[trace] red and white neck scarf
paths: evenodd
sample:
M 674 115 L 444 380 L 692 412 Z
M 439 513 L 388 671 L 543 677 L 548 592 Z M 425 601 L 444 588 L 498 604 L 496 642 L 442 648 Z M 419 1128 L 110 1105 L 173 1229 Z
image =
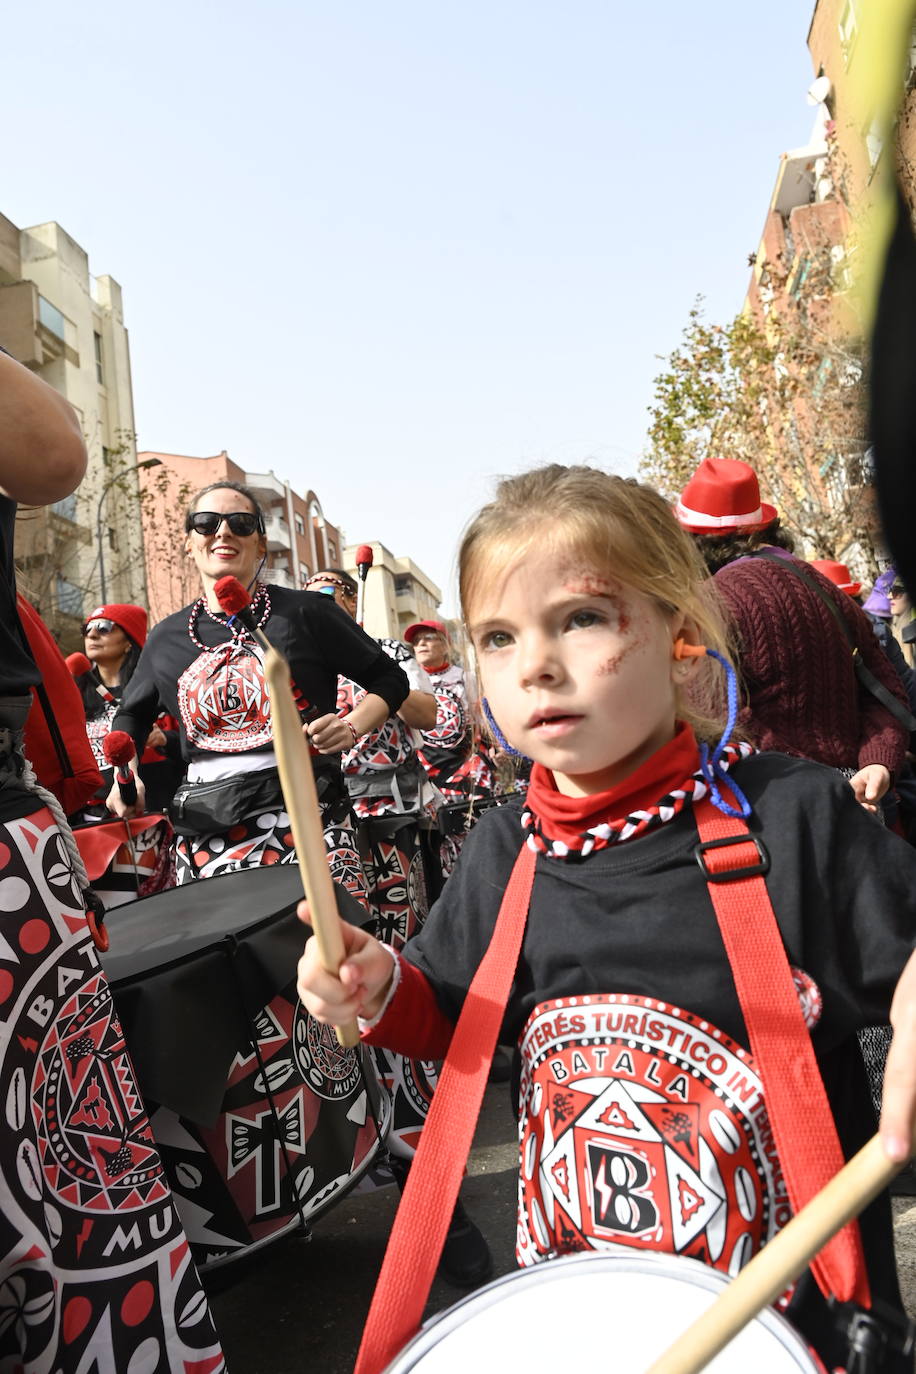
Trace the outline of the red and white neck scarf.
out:
M 679 721 L 673 738 L 621 784 L 607 791 L 581 797 L 567 797 L 558 791 L 551 771 L 535 762 L 521 820 L 530 847 L 552 858 L 578 859 L 616 843 L 635 838 L 673 819 L 687 804 L 705 797 L 709 787 L 700 769 L 699 749 L 691 726 Z M 724 749 L 719 766 L 724 771 L 756 751 L 747 743 L 731 743 Z

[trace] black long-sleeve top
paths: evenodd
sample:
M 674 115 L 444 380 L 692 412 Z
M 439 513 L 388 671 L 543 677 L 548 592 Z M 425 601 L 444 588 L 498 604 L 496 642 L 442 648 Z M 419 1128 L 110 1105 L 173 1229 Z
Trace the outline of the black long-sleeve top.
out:
M 249 634 L 234 635 L 223 616 L 189 606 L 160 622 L 151 632 L 111 728 L 127 731 L 140 746 L 162 708 L 179 722 L 183 757 L 187 760 L 272 748 L 269 698 L 264 678 L 261 651 Z M 269 639 L 289 662 L 300 712 L 305 719 L 336 711 L 338 674 L 344 674 L 386 701 L 395 712 L 410 691 L 407 678 L 395 662 L 331 598 L 315 593 L 268 586 L 270 613 L 260 624 Z

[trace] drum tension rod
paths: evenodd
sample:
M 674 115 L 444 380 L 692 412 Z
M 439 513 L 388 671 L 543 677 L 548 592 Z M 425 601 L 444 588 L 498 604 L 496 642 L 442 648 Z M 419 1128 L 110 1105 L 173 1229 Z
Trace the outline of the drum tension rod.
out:
M 878 1374 L 884 1368 L 887 1355 L 892 1352 L 911 1360 L 916 1346 L 916 1323 L 881 1300 L 873 1300 L 871 1308 L 867 1310 L 852 1302 L 841 1302 L 832 1296 L 830 1306 L 837 1328 L 848 1344 L 846 1374 Z
M 286 1143 L 278 1109 L 270 1083 L 267 1067 L 260 1050 L 257 1027 L 249 1008 L 246 992 L 236 961 L 241 944 L 233 934 L 227 934 L 221 942 L 236 986 L 237 995 L 247 1020 L 251 1038 L 251 1046 L 258 1064 L 277 1140 L 283 1159 L 293 1199 L 299 1219 L 303 1239 L 311 1240 L 312 1231 L 307 1221 L 292 1162 Z

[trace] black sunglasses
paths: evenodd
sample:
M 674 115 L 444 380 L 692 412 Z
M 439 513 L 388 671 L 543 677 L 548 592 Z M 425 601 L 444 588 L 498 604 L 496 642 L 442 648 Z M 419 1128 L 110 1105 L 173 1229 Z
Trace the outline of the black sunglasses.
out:
M 223 522 L 227 524 L 232 534 L 241 537 L 247 537 L 257 532 L 264 533 L 260 515 L 244 511 L 224 513 L 205 511 L 189 513 L 186 519 L 186 532 L 195 532 L 201 535 L 208 536 L 215 535 Z
M 116 623 L 109 619 L 100 618 L 85 622 L 81 627 L 81 634 L 85 636 L 92 630 L 104 635 L 110 633 L 117 628 Z
M 889 590 L 889 596 L 896 598 L 905 594 L 905 587 L 900 583 L 894 583 Z
M 357 589 L 332 576 L 325 577 L 315 574 L 305 582 L 305 588 L 327 595 L 334 596 L 335 588 L 340 590 L 347 599 L 354 600 L 358 598 L 358 593 Z M 322 585 L 312 585 L 318 583 Z

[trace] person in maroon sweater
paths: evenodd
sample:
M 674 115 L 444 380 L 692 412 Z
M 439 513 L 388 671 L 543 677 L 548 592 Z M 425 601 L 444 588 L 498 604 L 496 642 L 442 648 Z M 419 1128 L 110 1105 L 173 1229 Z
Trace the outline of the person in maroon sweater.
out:
M 761 500 L 754 470 L 740 460 L 705 458 L 674 507 L 678 521 L 695 539 L 733 622 L 746 699 L 738 725 L 759 748 L 805 758 L 846 771 L 858 800 L 874 810 L 905 758 L 907 730 L 856 677 L 850 643 L 825 601 L 809 584 L 813 579 L 835 606 L 860 656 L 874 677 L 905 707 L 905 689 L 878 644 L 865 614 L 824 577 L 791 555 L 792 539 L 780 528 L 777 510 Z M 794 570 L 801 568 L 808 582 Z

